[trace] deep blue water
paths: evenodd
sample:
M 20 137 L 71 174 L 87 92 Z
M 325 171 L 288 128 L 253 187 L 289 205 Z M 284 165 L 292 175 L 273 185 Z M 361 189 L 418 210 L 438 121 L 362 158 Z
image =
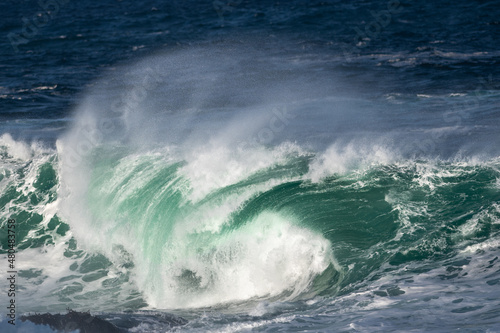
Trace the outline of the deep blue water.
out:
M 10 217 L 18 220 L 18 315 L 29 312 L 63 312 L 67 308 L 92 312 L 124 326 L 113 314 L 144 322 L 130 331 L 163 331 L 171 328 L 160 318 L 163 311 L 188 320 L 178 331 L 449 332 L 500 332 L 499 256 L 500 252 L 500 4 L 496 1 L 157 1 L 106 0 L 97 2 L 68 0 L 8 1 L 1 2 L 0 43 L 0 221 L 5 228 Z M 2 235 L 2 272 L 7 271 L 7 237 Z M 52 331 L 18 321 L 18 331 Z M 14 331 L 2 310 L 1 330 Z

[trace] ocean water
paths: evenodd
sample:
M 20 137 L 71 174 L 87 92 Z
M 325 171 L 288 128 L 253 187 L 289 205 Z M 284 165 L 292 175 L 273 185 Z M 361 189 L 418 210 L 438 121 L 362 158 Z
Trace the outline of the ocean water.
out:
M 500 7 L 496 1 L 232 1 L 99 1 L 3 1 L 0 45 L 0 114 L 1 332 L 54 332 L 53 328 L 20 320 L 21 315 L 32 313 L 65 313 L 67 309 L 90 312 L 127 332 L 500 332 L 500 21 Z M 8 229 L 8 219 L 16 220 L 16 326 L 8 324 Z

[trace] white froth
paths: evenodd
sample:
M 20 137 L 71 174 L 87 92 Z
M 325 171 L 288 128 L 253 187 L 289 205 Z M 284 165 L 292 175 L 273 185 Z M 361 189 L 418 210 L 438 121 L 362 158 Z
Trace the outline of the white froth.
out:
M 196 148 L 188 153 L 185 159 L 187 163 L 179 172 L 187 179 L 189 179 L 191 192 L 189 195 L 190 200 L 197 201 L 204 197 L 209 193 L 217 189 L 222 188 L 241 181 L 256 173 L 286 162 L 289 157 L 294 155 L 301 154 L 300 148 L 292 144 L 287 143 L 273 149 L 266 149 L 262 147 L 257 147 L 246 150 L 240 147 L 235 149 L 227 146 L 210 144 Z
M 200 307 L 265 297 L 271 297 L 284 294 L 284 299 L 293 299 L 306 290 L 312 282 L 313 278 L 324 271 L 330 264 L 339 269 L 333 257 L 330 243 L 320 235 L 294 225 L 279 215 L 270 213 L 262 213 L 255 220 L 217 240 L 217 243 L 207 243 L 202 246 L 191 238 L 190 230 L 184 230 L 184 225 L 179 224 L 174 244 L 165 247 L 161 277 L 162 290 L 154 289 L 150 286 L 158 284 L 153 280 L 146 278 L 143 285 L 150 304 L 155 307 L 164 308 Z M 187 286 L 181 277 L 191 276 L 192 284 Z
M 17 141 L 12 138 L 10 134 L 6 133 L 0 137 L 0 146 L 5 146 L 7 149 L 7 154 L 11 156 L 15 159 L 18 159 L 23 161 L 27 161 L 33 156 L 33 152 L 29 145 L 21 141 Z
M 334 144 L 327 149 L 324 153 L 316 157 L 311 164 L 307 177 L 314 182 L 318 182 L 324 178 L 336 174 L 342 174 L 356 169 L 369 167 L 375 164 L 386 164 L 394 161 L 394 153 L 388 151 L 385 147 L 377 145 L 366 146 L 350 143 L 344 146 L 338 144 Z

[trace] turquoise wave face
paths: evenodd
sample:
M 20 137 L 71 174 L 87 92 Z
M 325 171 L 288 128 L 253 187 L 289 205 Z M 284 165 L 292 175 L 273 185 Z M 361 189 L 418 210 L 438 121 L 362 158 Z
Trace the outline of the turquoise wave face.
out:
M 219 163 L 203 170 L 193 168 L 203 156 L 191 161 L 176 161 L 167 151 L 135 154 L 100 150 L 89 173 L 90 181 L 85 193 L 88 216 L 80 220 L 79 224 L 92 246 L 96 246 L 113 258 L 117 247 L 130 254 L 134 261 L 134 279 L 143 291 L 148 304 L 160 308 L 211 306 L 224 303 L 263 299 L 295 299 L 325 289 L 336 290 L 343 271 L 335 260 L 330 241 L 318 230 L 305 223 L 279 199 L 267 200 L 266 196 L 280 194 L 279 186 L 287 186 L 301 179 L 308 157 L 284 152 L 277 161 L 268 150 L 256 152 L 260 157 L 268 156 L 268 166 L 250 166 L 244 160 L 239 162 L 227 152 L 220 152 Z M 236 170 L 232 180 L 227 174 L 228 168 Z M 99 230 L 99 235 L 88 236 L 88 230 Z M 71 212 L 76 204 L 71 204 Z M 222 161 L 224 156 L 230 160 Z
M 405 160 L 391 162 L 365 161 L 343 172 L 329 172 L 331 154 L 312 154 L 290 143 L 274 148 L 260 148 L 249 151 L 205 147 L 205 153 L 179 157 L 175 149 L 158 149 L 143 153 L 108 147 L 96 149 L 87 166 L 89 181 L 83 196 L 87 217 L 77 218 L 80 231 L 73 227 L 76 239 L 84 239 L 117 262 L 124 252 L 134 262 L 133 279 L 149 305 L 159 308 L 200 307 L 263 299 L 297 300 L 317 295 L 328 296 L 349 293 L 384 270 L 386 274 L 408 264 L 418 273 L 424 265 L 437 267 L 469 246 L 498 238 L 499 211 L 498 160 L 482 162 Z M 73 202 L 69 208 L 72 213 L 78 204 Z M 76 218 L 67 213 L 67 219 Z
M 403 269 L 409 274 L 428 271 L 460 258 L 462 253 L 499 243 L 500 209 L 499 160 L 481 161 L 404 160 L 391 162 L 365 162 L 344 172 L 326 172 L 328 156 L 304 151 L 291 143 L 279 147 L 256 149 L 252 153 L 219 149 L 181 158 L 175 150 L 163 148 L 140 154 L 121 147 L 100 147 L 94 151 L 85 166 L 86 172 L 74 173 L 72 178 L 60 179 L 64 172 L 56 152 L 25 147 L 31 154 L 29 163 L 14 157 L 6 145 L 2 159 L 2 224 L 7 216 L 16 218 L 19 226 L 18 249 L 27 255 L 48 253 L 45 263 L 54 266 L 56 260 L 62 268 L 50 273 L 31 262 L 25 262 L 20 274 L 26 278 L 26 289 L 36 296 L 60 307 L 70 305 L 75 308 L 85 306 L 97 295 L 104 298 L 103 304 L 115 299 L 119 308 L 136 308 L 146 305 L 158 308 L 179 308 L 202 307 L 263 300 L 301 300 L 317 296 L 334 297 L 348 294 Z M 196 168 L 208 156 L 213 162 L 212 167 Z M 395 287 L 382 292 L 396 294 L 405 292 Z M 458 268 L 447 273 L 448 278 L 460 273 Z M 258 165 L 249 162 L 256 157 L 263 163 Z M 2 241 L 2 252 L 6 253 L 6 242 Z M 49 292 L 40 292 L 48 286 Z

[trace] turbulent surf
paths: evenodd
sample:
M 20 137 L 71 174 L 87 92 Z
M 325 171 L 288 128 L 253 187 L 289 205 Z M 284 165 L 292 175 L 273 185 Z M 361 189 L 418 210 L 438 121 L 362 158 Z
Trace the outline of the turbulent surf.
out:
M 26 312 L 75 310 L 116 311 L 169 311 L 188 317 L 187 330 L 227 328 L 233 330 L 292 325 L 295 320 L 310 320 L 322 316 L 346 326 L 362 313 L 356 328 L 372 327 L 376 316 L 393 316 L 404 309 L 416 317 L 433 316 L 452 325 L 474 319 L 489 321 L 500 315 L 497 304 L 483 300 L 498 298 L 500 229 L 500 161 L 492 149 L 482 149 L 470 142 L 455 140 L 462 127 L 429 128 L 424 121 L 405 128 L 405 120 L 389 129 L 379 119 L 396 112 L 401 104 L 412 106 L 415 95 L 387 95 L 376 104 L 344 90 L 342 74 L 332 80 L 333 68 L 314 73 L 324 54 L 314 59 L 299 59 L 297 54 L 275 55 L 230 44 L 222 47 L 201 46 L 157 55 L 111 74 L 91 88 L 76 110 L 72 127 L 52 145 L 45 142 L 16 140 L 6 133 L 1 138 L 0 201 L 2 219 L 16 219 L 20 276 L 23 280 L 20 298 Z M 198 311 L 221 311 L 221 323 L 193 316 Z M 443 103 L 444 96 L 418 96 L 434 108 Z M 463 101 L 479 98 L 474 93 L 452 96 Z M 442 318 L 444 303 L 454 316 Z M 245 315 L 255 318 L 245 325 Z M 438 324 L 428 320 L 429 330 Z M 364 118 L 357 117 L 370 106 Z M 480 96 L 492 96 L 486 89 Z

